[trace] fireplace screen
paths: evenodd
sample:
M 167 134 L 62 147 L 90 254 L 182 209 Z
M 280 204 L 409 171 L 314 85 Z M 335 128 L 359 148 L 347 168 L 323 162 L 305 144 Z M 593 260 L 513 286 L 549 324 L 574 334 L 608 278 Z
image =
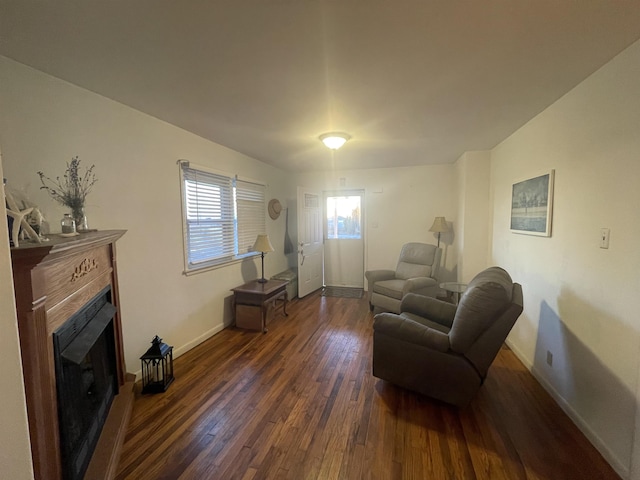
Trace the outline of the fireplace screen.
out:
M 63 473 L 65 480 L 82 479 L 87 468 L 108 414 L 113 399 L 118 392 L 113 321 L 116 308 L 111 302 L 111 289 L 107 287 L 56 331 L 53 336 L 56 361 L 56 378 Z

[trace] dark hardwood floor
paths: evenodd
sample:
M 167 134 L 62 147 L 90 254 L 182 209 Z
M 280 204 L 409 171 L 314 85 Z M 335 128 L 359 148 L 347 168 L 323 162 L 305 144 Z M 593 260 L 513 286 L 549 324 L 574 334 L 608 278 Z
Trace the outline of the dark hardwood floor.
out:
M 494 479 L 615 479 L 619 478 L 507 347 L 503 348 L 490 370 L 486 382 L 469 407 L 458 409 L 404 390 L 371 376 L 372 322 L 366 299 L 323 298 L 317 293 L 289 304 L 289 317 L 278 316 L 270 322 L 267 335 L 229 328 L 175 360 L 175 381 L 165 394 L 137 396 L 119 467 L 118 479 L 385 479 Z

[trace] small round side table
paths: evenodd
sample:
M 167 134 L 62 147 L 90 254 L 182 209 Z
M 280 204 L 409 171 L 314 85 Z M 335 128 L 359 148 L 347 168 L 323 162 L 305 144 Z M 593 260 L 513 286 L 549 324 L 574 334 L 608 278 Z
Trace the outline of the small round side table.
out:
M 458 304 L 461 294 L 467 289 L 467 284 L 463 283 L 455 282 L 444 282 L 439 285 L 442 289 L 446 291 L 449 298 L 453 297 L 454 301 L 454 304 Z

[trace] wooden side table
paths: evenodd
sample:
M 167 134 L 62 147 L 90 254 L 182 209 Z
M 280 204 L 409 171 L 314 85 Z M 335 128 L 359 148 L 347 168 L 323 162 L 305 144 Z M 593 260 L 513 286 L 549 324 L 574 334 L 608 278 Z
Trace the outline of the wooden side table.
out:
M 256 280 L 247 283 L 239 287 L 233 288 L 234 296 L 233 300 L 235 321 L 237 327 L 255 330 L 260 330 L 264 333 L 268 332 L 266 327 L 268 307 L 269 302 L 275 302 L 280 299 L 283 300 L 283 314 L 287 317 L 286 307 L 288 300 L 288 296 L 286 288 L 288 281 L 271 279 L 262 284 Z

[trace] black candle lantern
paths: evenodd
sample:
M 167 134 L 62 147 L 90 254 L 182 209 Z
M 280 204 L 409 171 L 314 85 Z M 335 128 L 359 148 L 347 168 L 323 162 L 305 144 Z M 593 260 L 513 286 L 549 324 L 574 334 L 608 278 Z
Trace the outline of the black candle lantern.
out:
M 152 341 L 152 347 L 140 358 L 142 363 L 142 393 L 158 393 L 166 391 L 169 386 L 174 380 L 172 351 L 173 347 L 166 344 L 156 335 Z

